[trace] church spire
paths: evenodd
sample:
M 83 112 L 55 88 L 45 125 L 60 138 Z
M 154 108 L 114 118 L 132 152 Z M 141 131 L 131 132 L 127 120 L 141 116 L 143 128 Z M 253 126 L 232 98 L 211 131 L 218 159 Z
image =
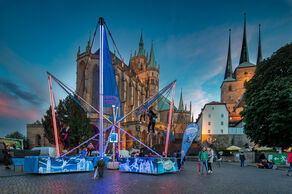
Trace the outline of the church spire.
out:
M 139 46 L 138 55 L 143 56 L 145 52 L 144 47 L 143 37 L 143 33 L 141 31 L 140 41 L 139 42 Z
M 232 70 L 232 64 L 231 49 L 231 29 L 229 29 L 229 39 L 228 50 L 228 54 L 227 59 L 225 72 L 224 79 L 231 78 L 232 78 L 233 71 Z
M 249 62 L 248 49 L 247 45 L 246 32 L 246 13 L 244 13 L 244 28 L 243 37 L 242 46 L 240 60 L 239 64 L 246 62 Z
M 259 24 L 259 36 L 258 49 L 257 64 L 258 65 L 262 60 L 262 56 L 261 41 L 261 24 Z
M 184 111 L 184 107 L 182 93 L 182 89 L 181 87 L 181 91 L 179 104 L 178 111 L 182 111 L 180 112 Z
M 157 67 L 156 66 L 156 63 L 154 53 L 153 40 L 152 42 L 150 54 L 149 61 L 149 66 L 153 68 Z

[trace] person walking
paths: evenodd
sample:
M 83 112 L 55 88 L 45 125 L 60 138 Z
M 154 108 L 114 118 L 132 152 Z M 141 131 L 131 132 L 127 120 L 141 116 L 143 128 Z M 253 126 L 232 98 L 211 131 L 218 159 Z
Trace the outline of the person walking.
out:
M 240 167 L 244 167 L 245 160 L 246 158 L 245 159 L 245 154 L 242 152 L 240 152 L 240 157 L 239 155 L 240 163 Z
M 4 162 L 6 169 L 10 169 L 10 167 L 9 167 L 12 163 L 10 152 L 10 147 L 4 144 L 4 149 L 2 150 L 4 158 Z
M 203 147 L 201 151 L 200 150 L 199 155 L 198 157 L 199 161 L 201 164 L 201 173 L 204 173 L 204 170 L 203 170 L 205 166 L 206 172 L 207 175 L 208 171 L 208 163 L 207 165 L 208 157 L 208 152 L 206 151 L 206 147 Z
M 212 168 L 212 164 L 214 160 L 214 153 L 213 149 L 209 148 L 207 149 L 208 155 L 208 173 L 213 173 Z
M 288 154 L 287 161 L 287 163 L 290 163 L 290 165 L 288 169 L 287 176 L 291 176 L 290 175 L 292 168 L 292 148 Z

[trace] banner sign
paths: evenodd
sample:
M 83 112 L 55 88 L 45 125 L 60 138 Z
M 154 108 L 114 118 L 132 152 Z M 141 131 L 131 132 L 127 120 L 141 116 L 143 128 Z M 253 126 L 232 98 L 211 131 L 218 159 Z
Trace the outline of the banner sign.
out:
M 8 146 L 12 148 L 13 149 L 23 149 L 23 140 L 21 139 L 5 138 L 0 138 L 0 142 L 4 142 L 6 146 Z
M 281 153 L 283 154 L 275 153 L 267 153 L 267 159 L 270 160 L 274 160 L 272 161 L 276 164 L 286 164 L 288 155 L 288 153 Z
M 118 141 L 118 133 L 111 133 L 110 140 L 111 143 L 117 143 Z
M 199 128 L 197 124 L 195 123 L 190 123 L 186 128 L 184 132 L 183 140 L 182 144 L 181 153 L 181 160 L 182 162 L 184 158 L 194 139 L 197 135 Z

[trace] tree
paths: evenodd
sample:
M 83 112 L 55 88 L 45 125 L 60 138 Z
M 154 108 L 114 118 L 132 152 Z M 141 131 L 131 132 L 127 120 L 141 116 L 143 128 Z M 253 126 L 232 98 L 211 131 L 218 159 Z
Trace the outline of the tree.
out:
M 265 146 L 282 147 L 284 148 L 292 146 L 292 70 L 292 44 L 290 43 L 276 51 L 271 57 L 261 62 L 257 67 L 254 77 L 245 85 L 246 91 L 244 95 L 246 103 L 246 105 L 241 113 L 246 124 L 245 127 L 245 132 L 249 138 L 257 144 Z
M 86 112 L 71 98 L 68 95 L 64 100 L 60 100 L 58 105 L 56 109 L 56 117 L 59 133 L 60 134 L 61 129 L 64 123 L 70 126 L 69 133 L 70 144 L 75 147 L 93 135 L 91 126 L 90 125 L 90 120 L 87 116 Z M 51 106 L 46 112 L 46 113 L 42 119 L 42 124 L 44 128 L 45 133 L 45 137 L 49 140 L 50 143 L 54 144 L 54 137 L 52 117 Z
M 25 136 L 19 132 L 17 131 L 14 132 L 5 136 L 7 138 L 22 139 L 23 141 L 23 145 L 24 149 L 26 149 L 30 146 L 28 146 L 28 142 Z

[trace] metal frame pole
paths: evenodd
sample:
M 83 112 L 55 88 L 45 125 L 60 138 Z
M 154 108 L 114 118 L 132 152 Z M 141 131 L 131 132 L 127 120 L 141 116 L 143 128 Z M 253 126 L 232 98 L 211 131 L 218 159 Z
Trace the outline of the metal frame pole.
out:
M 175 82 L 172 89 L 172 98 L 170 106 L 169 114 L 168 123 L 166 138 L 165 144 L 165 148 L 164 153 L 165 151 L 165 157 L 167 157 L 168 147 L 169 141 L 169 137 L 170 129 L 172 121 L 172 117 L 174 102 L 174 101 L 175 84 L 176 84 Z
M 99 153 L 101 158 L 103 158 L 104 155 L 103 150 L 103 64 L 103 43 L 104 25 L 103 27 L 104 21 L 105 20 L 101 17 L 99 18 L 100 30 L 100 50 L 99 54 L 100 58 L 99 69 L 99 113 L 100 111 L 99 118 Z
M 49 85 L 49 89 L 51 105 L 52 117 L 53 121 L 54 135 L 55 143 L 56 147 L 57 157 L 61 156 L 60 155 L 59 144 L 58 139 L 58 135 L 57 130 L 58 132 L 57 126 L 55 113 L 54 106 L 55 108 L 54 102 L 54 98 L 52 88 L 51 75 L 49 75 L 48 78 Z

